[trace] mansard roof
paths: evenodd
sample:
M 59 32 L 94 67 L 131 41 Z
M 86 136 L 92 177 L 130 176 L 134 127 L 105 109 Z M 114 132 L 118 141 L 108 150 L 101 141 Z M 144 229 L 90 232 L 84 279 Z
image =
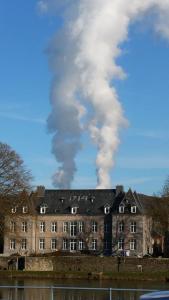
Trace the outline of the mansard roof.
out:
M 103 189 L 95 190 L 97 189 L 83 190 L 50 190 L 46 189 L 42 197 L 37 197 L 36 202 L 36 211 L 39 212 L 41 205 L 42 207 L 45 203 L 47 206 L 46 214 L 67 214 L 71 212 L 71 207 L 78 207 L 78 214 L 88 214 L 88 215 L 92 214 L 98 215 L 104 213 L 104 205 L 110 205 L 111 208 L 115 200 L 116 193 L 115 189 L 107 189 L 101 190 Z
M 126 192 L 123 191 L 123 189 L 100 189 L 66 190 L 60 190 L 46 189 L 40 186 L 39 193 L 37 192 L 32 195 L 30 203 L 32 208 L 32 213 L 40 214 L 40 207 L 46 207 L 45 213 L 50 215 L 55 214 L 59 215 L 62 214 L 71 214 L 72 207 L 77 207 L 77 214 L 86 215 L 103 215 L 105 211 L 105 206 L 110 205 L 110 213 L 119 213 L 119 206 L 122 205 L 126 206 L 125 213 L 131 213 L 131 206 L 136 206 L 137 208 L 136 214 L 146 214 L 150 212 L 151 207 L 157 204 L 157 201 L 162 200 L 159 198 L 145 195 L 134 192 L 130 189 Z

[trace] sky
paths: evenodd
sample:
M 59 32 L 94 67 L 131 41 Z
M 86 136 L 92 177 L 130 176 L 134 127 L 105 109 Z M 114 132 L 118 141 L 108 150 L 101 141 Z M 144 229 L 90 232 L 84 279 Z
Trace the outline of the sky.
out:
M 26 1 L 20 0 L 11 1 L 7 0 L 2 0 L 0 12 L 0 120 L 0 141 L 9 144 L 23 159 L 27 168 L 31 170 L 34 177 L 34 186 L 43 185 L 47 188 L 53 188 L 51 178 L 59 166 L 51 152 L 52 135 L 48 132 L 47 121 L 51 108 L 49 99 L 52 76 L 48 64 L 47 49 L 51 39 L 62 25 L 61 15 L 45 15 L 40 13 L 37 6 L 37 1 L 33 0 Z M 121 130 L 120 137 L 120 143 L 115 160 L 115 166 L 111 172 L 111 180 L 113 189 L 116 185 L 123 185 L 125 189 L 131 188 L 141 193 L 148 194 L 158 193 L 161 189 L 164 182 L 169 173 L 169 120 L 168 116 L 169 108 L 169 78 L 168 74 L 169 66 L 169 42 L 154 32 L 149 17 L 145 18 L 134 23 L 130 28 L 128 40 L 122 45 L 123 53 L 118 59 L 118 63 L 124 68 L 127 78 L 121 81 L 116 80 L 114 84 L 118 93 L 125 115 L 129 122 L 129 127 Z M 72 188 L 80 189 L 95 188 L 96 184 L 95 164 L 96 152 L 95 146 L 86 132 L 82 136 L 82 149 L 76 157 L 77 169 L 73 183 Z

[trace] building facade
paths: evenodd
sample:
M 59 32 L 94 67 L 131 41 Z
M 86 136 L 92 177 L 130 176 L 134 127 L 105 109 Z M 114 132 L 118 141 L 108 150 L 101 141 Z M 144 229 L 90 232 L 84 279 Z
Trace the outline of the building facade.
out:
M 38 187 L 36 192 L 31 194 L 29 198 L 22 203 L 13 203 L 9 209 L 9 213 L 5 217 L 4 244 L 4 255 L 17 254 L 24 255 L 38 255 L 47 253 L 62 252 L 92 253 L 95 254 L 114 255 L 119 254 L 130 256 L 142 256 L 148 253 L 152 253 L 152 238 L 151 234 L 152 226 L 152 220 L 146 211 L 145 198 L 152 198 L 135 193 L 130 190 L 126 193 L 121 186 L 117 186 L 116 189 L 104 190 L 47 190 L 43 187 Z

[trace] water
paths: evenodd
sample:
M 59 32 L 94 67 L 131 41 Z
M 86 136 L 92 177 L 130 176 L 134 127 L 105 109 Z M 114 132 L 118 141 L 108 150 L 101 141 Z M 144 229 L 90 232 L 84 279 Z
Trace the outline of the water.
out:
M 80 287 L 99 288 L 134 289 L 164 290 L 169 290 L 169 283 L 157 282 L 152 282 L 118 281 L 109 281 L 71 280 L 31 280 L 27 279 L 21 280 L 4 280 L 0 279 L 0 285 L 6 286 L 7 285 L 14 286 L 11 288 L 0 288 L 0 300 L 109 300 L 110 296 L 109 291 L 83 290 L 67 290 L 44 288 L 47 287 L 55 286 L 68 287 Z M 138 300 L 140 295 L 144 294 L 146 292 L 136 291 L 112 291 L 112 300 Z M 19 286 L 22 288 L 15 288 L 15 286 Z M 32 286 L 32 288 L 29 287 Z

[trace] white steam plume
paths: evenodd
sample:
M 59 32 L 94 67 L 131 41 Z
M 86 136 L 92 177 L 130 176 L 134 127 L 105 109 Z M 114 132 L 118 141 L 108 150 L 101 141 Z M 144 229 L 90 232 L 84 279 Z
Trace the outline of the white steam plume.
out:
M 112 84 L 112 79 L 123 78 L 125 75 L 121 67 L 117 65 L 116 59 L 121 53 L 120 46 L 128 37 L 129 26 L 136 20 L 146 13 L 153 12 L 154 18 L 154 27 L 156 31 L 169 39 L 169 0 L 61 0 L 43 0 L 39 2 L 39 8 L 44 12 L 57 10 L 64 11 L 65 17 L 64 27 L 52 42 L 49 47 L 49 61 L 54 74 L 51 96 L 52 113 L 49 117 L 48 122 L 49 129 L 54 133 L 53 144 L 53 152 L 56 158 L 61 164 L 59 171 L 55 174 L 54 179 L 56 185 L 61 188 L 69 188 L 73 179 L 76 168 L 75 163 L 75 157 L 80 148 L 80 138 L 81 134 L 84 129 L 81 124 L 81 117 L 90 104 L 90 113 L 92 108 L 93 114 L 89 121 L 89 130 L 92 138 L 98 149 L 98 153 L 96 158 L 97 180 L 97 188 L 111 188 L 110 171 L 114 164 L 115 153 L 118 147 L 119 141 L 119 129 L 127 123 L 123 115 L 123 111 L 115 89 Z

